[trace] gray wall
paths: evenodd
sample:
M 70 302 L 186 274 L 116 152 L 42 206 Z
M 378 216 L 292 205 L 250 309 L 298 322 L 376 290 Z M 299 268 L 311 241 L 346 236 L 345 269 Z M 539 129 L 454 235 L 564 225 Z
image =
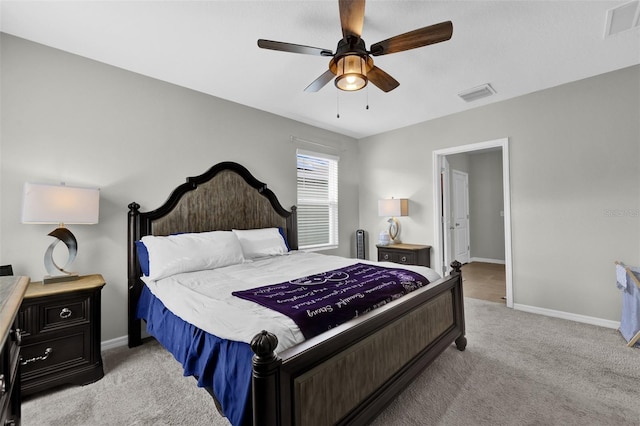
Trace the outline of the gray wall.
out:
M 102 273 L 107 282 L 103 295 L 102 339 L 107 340 L 126 335 L 126 270 L 127 204 L 137 201 L 145 211 L 158 207 L 186 177 L 200 174 L 219 161 L 235 161 L 241 163 L 278 195 L 283 206 L 288 207 L 296 203 L 296 145 L 289 140 L 291 135 L 335 147 L 326 149 L 311 145 L 300 145 L 306 149 L 339 155 L 340 249 L 330 252 L 349 257 L 353 251 L 353 232 L 358 226 L 358 177 L 357 144 L 354 139 L 129 72 L 3 34 L 1 40 L 1 173 L 0 264 L 12 263 L 16 272 L 40 281 L 44 274 L 43 255 L 52 238 L 46 235 L 56 226 L 20 224 L 22 188 L 25 181 L 101 187 L 100 223 L 94 226 L 69 226 L 78 239 L 79 253 L 73 266 L 80 274 Z
M 457 154 L 447 155 L 446 158 L 449 164 L 450 172 L 453 170 L 457 170 L 465 173 L 469 173 L 469 153 L 461 153 Z M 451 172 L 450 174 L 450 180 L 451 178 Z
M 504 205 L 502 173 L 502 151 L 497 151 L 469 154 L 469 198 L 470 220 L 470 251 L 472 259 L 476 258 L 501 261 L 505 261 L 505 246 L 504 217 L 500 215 Z
M 615 285 L 613 261 L 617 259 L 632 264 L 640 264 L 640 124 L 640 66 L 635 66 L 613 72 L 366 138 L 359 141 L 360 149 L 360 225 L 365 229 L 378 231 L 382 225 L 375 213 L 378 198 L 393 194 L 410 198 L 413 210 L 403 223 L 403 241 L 428 244 L 433 241 L 433 198 L 432 151 L 509 137 L 510 151 L 514 303 L 615 321 L 620 321 L 621 297 Z M 394 162 L 389 162 L 388 146 L 394 146 Z

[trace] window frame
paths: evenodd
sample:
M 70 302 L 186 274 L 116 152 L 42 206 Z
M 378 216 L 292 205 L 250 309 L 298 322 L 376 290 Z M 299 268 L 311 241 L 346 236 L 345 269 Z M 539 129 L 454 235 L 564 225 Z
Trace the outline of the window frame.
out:
M 298 241 L 300 250 L 316 251 L 334 249 L 339 247 L 339 219 L 338 215 L 339 207 L 339 196 L 338 192 L 339 174 L 339 157 L 333 155 L 300 149 L 296 149 L 296 186 Z M 300 166 L 301 157 L 305 157 L 309 159 L 310 163 L 317 162 L 328 162 L 326 173 L 327 184 L 326 197 L 314 198 L 309 194 L 303 194 L 301 199 L 301 178 L 313 178 L 313 172 L 309 172 L 307 176 L 301 176 L 302 172 Z M 305 220 L 305 205 L 328 206 L 327 221 L 328 233 L 326 242 L 310 242 L 305 244 L 305 224 L 300 222 Z M 313 187 L 309 190 L 313 193 Z

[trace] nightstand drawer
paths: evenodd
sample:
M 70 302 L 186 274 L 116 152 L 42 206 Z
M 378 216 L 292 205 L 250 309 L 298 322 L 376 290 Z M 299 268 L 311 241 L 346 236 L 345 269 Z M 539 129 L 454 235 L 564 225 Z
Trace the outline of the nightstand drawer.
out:
M 56 301 L 54 300 L 41 304 L 40 307 L 42 314 L 42 326 L 41 331 L 47 331 L 76 325 L 84 323 L 88 323 L 87 310 L 89 298 L 85 296 L 83 297 L 66 297 Z
M 23 331 L 23 337 L 27 338 L 40 333 L 46 333 L 70 327 L 86 324 L 90 323 L 89 312 L 90 294 L 76 294 L 71 296 L 65 295 L 53 296 L 44 300 L 25 300 L 20 310 L 20 324 Z
M 384 251 L 380 249 L 378 249 L 378 260 L 380 261 L 384 261 L 395 262 L 395 253 L 393 252 Z
M 417 258 L 416 253 L 412 252 L 400 252 L 396 254 L 396 260 L 394 260 L 396 263 L 413 265 L 417 264 Z
M 76 366 L 88 362 L 85 356 L 86 352 L 86 348 L 89 344 L 89 331 L 88 327 L 81 327 L 76 332 L 70 333 L 66 333 L 57 337 L 31 344 L 23 344 L 21 353 L 22 357 L 21 363 L 22 375 L 23 381 L 27 381 L 35 374 L 45 374 L 49 372 L 54 372 L 59 373 L 62 369 Z
M 398 264 L 413 265 L 430 266 L 430 246 L 410 244 L 392 244 L 394 245 L 381 246 L 377 246 L 378 250 L 378 261 L 384 261 L 398 263 Z
M 398 263 L 403 264 L 417 264 L 417 258 L 416 253 L 412 252 L 394 251 L 387 251 L 379 248 L 379 261 L 386 261 Z

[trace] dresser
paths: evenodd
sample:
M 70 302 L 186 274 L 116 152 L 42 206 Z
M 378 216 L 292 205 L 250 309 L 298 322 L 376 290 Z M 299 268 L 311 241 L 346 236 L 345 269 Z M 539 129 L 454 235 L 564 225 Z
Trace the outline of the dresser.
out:
M 393 244 L 385 246 L 377 245 L 378 255 L 378 261 L 387 261 L 401 264 L 427 266 L 425 267 L 430 267 L 430 252 L 431 246 L 427 245 L 407 244 Z
M 78 280 L 46 284 L 39 282 L 33 282 L 29 285 L 20 308 L 18 320 L 22 333 L 22 365 L 21 382 L 22 396 L 64 384 L 84 385 L 98 380 L 104 376 L 100 351 L 101 333 L 101 291 L 105 283 L 101 274 L 82 276 Z
M 17 325 L 17 314 L 29 281 L 29 277 L 1 276 L 0 281 L 0 398 L 0 425 L 19 425 L 21 412 L 20 407 L 21 403 L 20 368 L 21 346 L 21 333 Z

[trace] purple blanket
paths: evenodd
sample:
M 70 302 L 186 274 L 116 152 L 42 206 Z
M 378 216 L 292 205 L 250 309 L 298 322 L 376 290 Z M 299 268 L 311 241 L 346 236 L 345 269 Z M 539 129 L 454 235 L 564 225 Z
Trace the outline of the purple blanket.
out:
M 428 280 L 420 274 L 408 270 L 387 268 L 366 264 L 358 263 L 354 265 L 277 284 L 231 293 L 235 296 L 252 301 L 288 316 L 298 325 L 305 338 L 308 339 L 428 284 Z

